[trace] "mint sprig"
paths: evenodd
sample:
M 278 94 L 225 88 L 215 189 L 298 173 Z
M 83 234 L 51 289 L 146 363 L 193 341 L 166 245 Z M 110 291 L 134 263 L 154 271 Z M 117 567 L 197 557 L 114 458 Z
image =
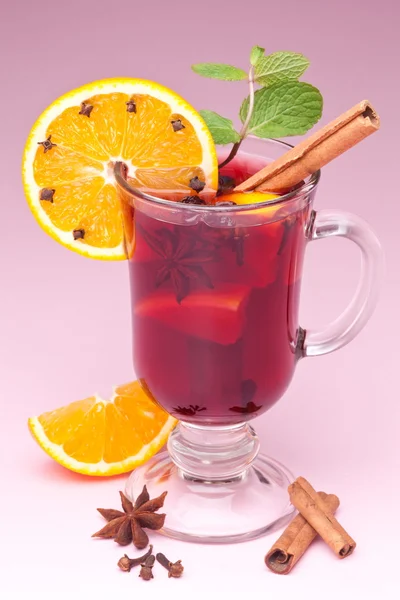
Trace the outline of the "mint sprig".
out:
M 215 143 L 223 145 L 231 143 L 236 143 L 240 141 L 240 137 L 239 133 L 235 131 L 232 121 L 223 117 L 212 111 L 208 110 L 199 110 L 200 113 L 212 134 Z
M 307 83 L 295 81 L 289 81 L 256 91 L 254 97 L 254 104 L 252 113 L 248 123 L 247 132 L 261 138 L 283 137 L 304 134 L 318 121 L 321 115 L 323 102 L 321 94 L 318 89 Z M 247 97 L 240 108 L 240 117 L 243 123 L 247 119 L 250 101 Z
M 308 59 L 301 54 L 292 52 L 275 52 L 265 57 L 265 49 L 259 46 L 253 46 L 250 56 L 250 66 L 248 73 L 234 66 L 214 63 L 201 63 L 192 66 L 193 71 L 205 77 L 229 81 L 237 81 L 247 79 L 249 88 L 249 96 L 243 101 L 239 114 L 242 124 L 240 132 L 235 130 L 232 121 L 210 110 L 200 111 L 211 133 L 215 143 L 220 145 L 233 144 L 230 154 L 220 167 L 228 163 L 236 154 L 243 140 L 250 134 L 261 138 L 282 137 L 304 134 L 317 123 L 322 114 L 323 100 L 318 89 L 307 83 L 297 81 L 309 65 Z M 259 89 L 254 88 L 258 85 Z
M 290 52 L 277 52 L 265 57 L 260 57 L 255 66 L 255 79 L 261 86 L 267 86 L 290 80 L 297 80 L 303 74 L 310 64 L 308 59 L 301 54 Z
M 251 51 L 250 58 L 250 62 L 252 66 L 255 66 L 264 55 L 265 51 L 265 49 L 259 46 L 254 46 Z
M 237 81 L 247 79 L 247 73 L 241 69 L 230 65 L 213 63 L 200 63 L 192 66 L 192 70 L 198 74 L 205 77 L 229 81 Z

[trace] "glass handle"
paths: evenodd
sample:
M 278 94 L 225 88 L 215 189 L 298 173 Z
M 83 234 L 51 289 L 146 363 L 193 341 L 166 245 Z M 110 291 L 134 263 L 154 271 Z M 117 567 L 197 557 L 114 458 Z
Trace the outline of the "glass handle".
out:
M 312 226 L 307 237 L 312 241 L 335 236 L 344 237 L 356 243 L 361 251 L 361 275 L 357 289 L 354 296 L 348 306 L 340 316 L 321 331 L 306 330 L 303 345 L 303 356 L 316 356 L 326 354 L 334 351 L 349 343 L 361 330 L 365 326 L 375 307 L 377 302 L 383 270 L 383 253 L 378 239 L 367 223 L 360 218 L 353 214 L 336 210 L 323 210 L 313 214 Z

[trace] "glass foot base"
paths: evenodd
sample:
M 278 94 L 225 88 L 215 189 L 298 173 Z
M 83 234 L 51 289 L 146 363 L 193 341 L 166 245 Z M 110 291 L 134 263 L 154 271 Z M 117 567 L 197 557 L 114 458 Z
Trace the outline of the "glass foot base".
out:
M 126 484 L 126 494 L 132 501 L 136 498 L 146 483 L 151 497 L 155 497 L 168 490 L 164 506 L 167 515 L 165 527 L 159 532 L 172 538 L 200 543 L 230 543 L 251 540 L 265 535 L 286 524 L 295 511 L 289 501 L 287 489 L 294 477 L 288 470 L 276 461 L 263 455 L 258 455 L 244 474 L 229 481 L 207 482 L 192 479 L 184 475 L 170 459 L 168 451 L 157 455 L 143 466 L 132 472 Z

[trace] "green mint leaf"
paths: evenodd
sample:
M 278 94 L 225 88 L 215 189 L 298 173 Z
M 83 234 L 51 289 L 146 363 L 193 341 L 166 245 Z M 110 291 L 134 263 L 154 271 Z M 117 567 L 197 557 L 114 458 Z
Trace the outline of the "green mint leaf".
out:
M 264 56 L 265 50 L 265 49 L 259 46 L 254 46 L 251 51 L 250 60 L 250 62 L 252 66 L 256 66 L 257 62 Z
M 258 90 L 255 94 L 254 108 L 247 132 L 261 138 L 274 138 L 304 134 L 321 118 L 323 101 L 320 91 L 308 83 L 291 81 Z M 243 102 L 240 112 L 240 118 L 244 123 L 248 110 L 249 100 L 248 98 Z
M 281 82 L 291 80 L 297 80 L 309 66 L 309 60 L 301 54 L 290 52 L 276 52 L 258 60 L 255 69 L 255 79 L 261 86 L 269 86 Z
M 234 130 L 232 121 L 219 115 L 219 114 L 209 110 L 201 110 L 199 111 L 212 135 L 214 143 L 223 145 L 231 143 L 235 143 L 240 141 L 240 134 Z
M 233 66 L 224 64 L 206 63 L 200 63 L 198 64 L 192 65 L 192 70 L 196 73 L 200 75 L 205 77 L 229 81 L 237 81 L 247 79 L 248 76 L 246 72 L 243 70 Z

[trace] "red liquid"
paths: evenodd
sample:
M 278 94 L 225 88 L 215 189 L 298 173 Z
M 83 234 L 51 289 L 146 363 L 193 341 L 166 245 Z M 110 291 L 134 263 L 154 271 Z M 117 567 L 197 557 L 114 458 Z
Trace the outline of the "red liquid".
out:
M 301 269 L 306 239 L 304 233 L 309 209 L 305 208 L 275 222 L 252 227 L 211 227 L 203 223 L 188 226 L 176 225 L 159 221 L 137 210 L 135 214 L 136 236 L 135 252 L 130 262 L 134 345 L 134 365 L 136 373 L 162 407 L 178 419 L 205 424 L 235 424 L 257 416 L 273 405 L 282 395 L 290 382 L 298 355 L 298 313 Z M 233 175 L 237 184 L 251 174 L 240 158 L 223 170 L 225 175 Z M 255 162 L 250 172 L 255 172 L 260 166 Z

